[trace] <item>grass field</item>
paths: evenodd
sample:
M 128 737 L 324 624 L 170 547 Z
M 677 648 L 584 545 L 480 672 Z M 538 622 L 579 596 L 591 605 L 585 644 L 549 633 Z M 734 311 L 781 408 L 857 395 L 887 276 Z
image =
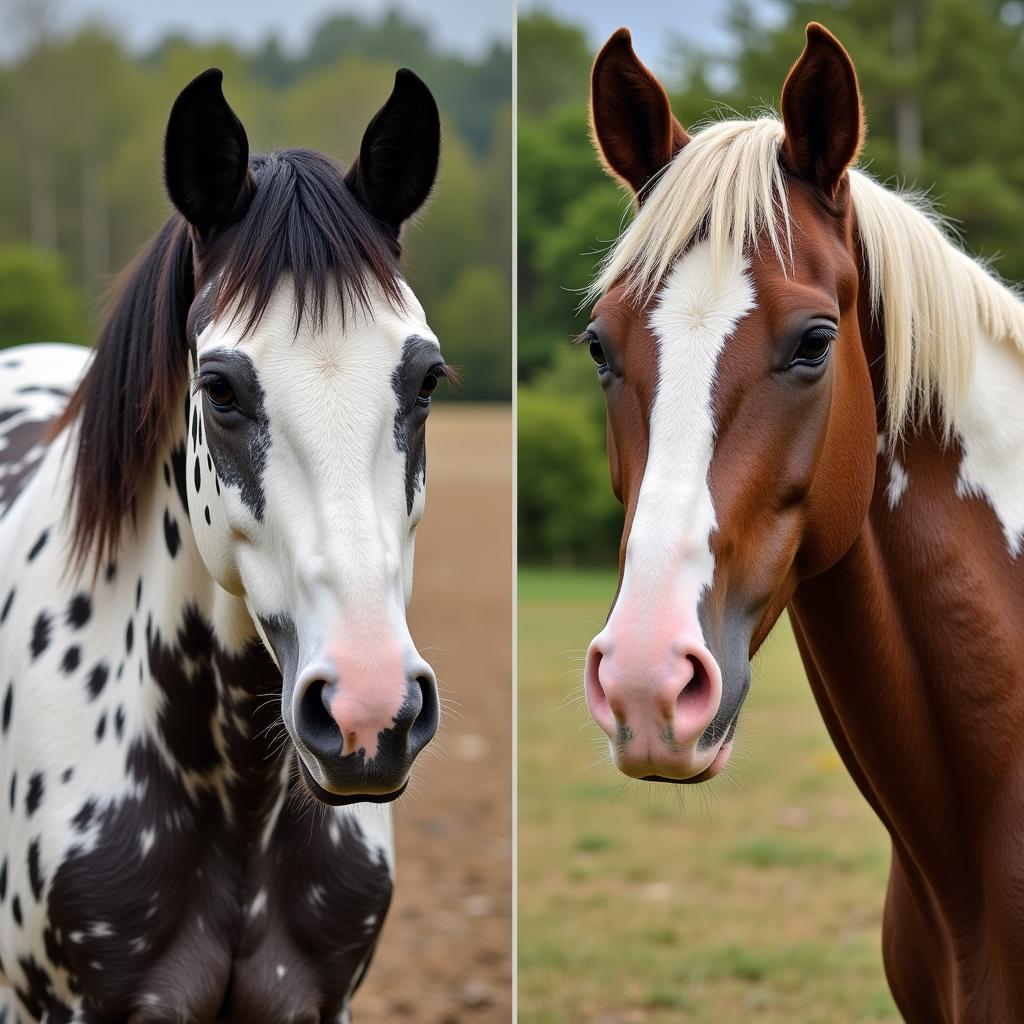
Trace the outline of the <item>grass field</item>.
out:
M 579 699 L 582 655 L 604 618 L 615 583 L 612 574 L 523 571 L 519 579 L 519 1020 L 526 1024 L 632 1024 L 636 1022 L 767 1022 L 817 1024 L 899 1020 L 884 980 L 880 951 L 880 919 L 889 862 L 888 839 L 848 778 L 822 726 L 787 624 L 780 624 L 755 663 L 752 690 L 741 722 L 731 768 L 708 787 L 686 788 L 626 782 L 607 762 L 605 742 Z

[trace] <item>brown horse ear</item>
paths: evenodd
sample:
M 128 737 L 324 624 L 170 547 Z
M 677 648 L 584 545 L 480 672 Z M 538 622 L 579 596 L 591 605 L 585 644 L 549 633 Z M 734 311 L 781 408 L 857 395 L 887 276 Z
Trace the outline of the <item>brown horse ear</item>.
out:
M 796 175 L 833 197 L 845 171 L 859 154 L 864 132 L 864 119 L 859 88 L 853 63 L 841 43 L 823 25 L 813 22 L 807 25 L 805 49 L 789 73 L 782 90 L 782 112 L 785 131 L 783 155 L 788 168 Z
M 609 39 L 597 57 L 592 70 L 590 111 L 592 130 L 597 148 L 609 172 L 626 183 L 642 202 L 641 192 L 654 176 L 665 167 L 690 139 L 685 130 L 672 114 L 668 97 L 663 87 L 635 54 L 628 29 L 620 28 Z

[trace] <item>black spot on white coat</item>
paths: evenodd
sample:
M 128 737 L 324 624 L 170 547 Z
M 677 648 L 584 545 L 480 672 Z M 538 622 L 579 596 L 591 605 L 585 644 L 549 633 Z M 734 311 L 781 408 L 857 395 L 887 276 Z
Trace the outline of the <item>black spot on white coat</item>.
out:
M 109 674 L 108 666 L 103 662 L 98 662 L 89 673 L 86 680 L 86 686 L 90 700 L 95 700 L 100 694 L 104 688 L 107 682 Z
M 49 643 L 51 628 L 51 618 L 45 611 L 39 613 L 33 625 L 30 647 L 30 652 L 33 660 L 45 651 Z
M 41 804 L 45 790 L 45 781 L 43 773 L 37 771 L 31 775 L 25 801 L 26 813 L 27 817 L 31 817 Z
M 45 529 L 40 535 L 29 551 L 27 558 L 28 562 L 32 562 L 42 550 L 46 543 L 49 535 L 49 530 Z
M 180 532 L 177 522 L 170 513 L 169 509 L 165 509 L 163 522 L 166 547 L 171 558 L 175 558 L 180 548 Z
M 66 675 L 72 674 L 79 666 L 81 659 L 81 650 L 79 646 L 73 645 L 66 650 L 61 661 L 61 671 Z
M 67 624 L 73 629 L 80 629 L 88 623 L 92 612 L 92 603 L 89 595 L 83 592 L 75 595 L 69 603 L 66 618 Z
M 40 838 L 36 837 L 30 842 L 27 863 L 31 890 L 37 903 L 41 900 L 45 881 L 40 861 Z

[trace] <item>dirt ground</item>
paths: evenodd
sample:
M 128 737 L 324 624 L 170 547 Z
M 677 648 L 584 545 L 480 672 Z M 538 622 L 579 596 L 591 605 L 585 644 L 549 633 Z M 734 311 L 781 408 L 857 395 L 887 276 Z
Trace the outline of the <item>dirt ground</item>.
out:
M 396 893 L 375 961 L 353 1004 L 354 1024 L 462 1024 L 508 1024 L 511 1017 L 512 949 L 511 875 L 512 853 L 511 788 L 512 690 L 511 590 L 512 436 L 510 407 L 465 407 L 437 403 L 428 423 L 427 507 L 418 533 L 414 591 L 410 620 L 414 639 L 436 671 L 446 703 L 440 733 L 419 758 L 409 791 L 395 806 L 397 840 Z

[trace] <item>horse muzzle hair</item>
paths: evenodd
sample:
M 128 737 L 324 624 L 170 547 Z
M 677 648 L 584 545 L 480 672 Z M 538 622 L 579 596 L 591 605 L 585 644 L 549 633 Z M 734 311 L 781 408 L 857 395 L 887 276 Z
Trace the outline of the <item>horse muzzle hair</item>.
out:
M 361 800 L 383 803 L 397 798 L 406 788 L 414 760 L 436 733 L 440 718 L 436 679 L 430 666 L 417 655 L 407 659 L 396 646 L 394 652 L 376 650 L 367 658 L 328 645 L 323 655 L 305 667 L 297 679 L 291 700 L 294 737 L 299 748 L 302 776 L 313 795 L 327 803 L 338 804 Z
M 706 642 L 697 613 L 673 602 L 661 607 L 675 609 L 665 612 L 657 603 L 621 595 L 604 629 L 594 638 L 588 651 L 585 669 L 585 696 L 593 718 L 609 738 L 613 761 L 626 776 L 647 781 L 699 783 L 717 775 L 728 763 L 739 710 L 747 686 L 723 686 L 723 669 Z
M 326 630 L 315 619 L 299 630 L 288 616 L 261 618 L 263 632 L 280 665 L 283 681 L 281 697 L 282 720 L 296 749 L 299 772 L 308 792 L 322 802 L 338 805 L 360 802 L 390 802 L 405 792 L 416 757 L 436 734 L 441 717 L 436 677 L 430 665 L 417 653 L 405 623 L 360 617 L 349 619 L 340 629 Z

